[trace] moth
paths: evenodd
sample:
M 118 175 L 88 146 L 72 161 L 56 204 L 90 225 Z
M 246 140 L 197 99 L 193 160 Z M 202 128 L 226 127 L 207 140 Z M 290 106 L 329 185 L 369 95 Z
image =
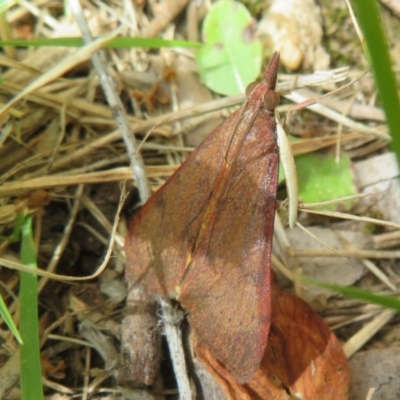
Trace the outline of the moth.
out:
M 176 299 L 186 311 L 197 341 L 208 348 L 213 354 L 236 378 L 241 383 L 248 381 L 258 369 L 266 347 L 270 327 L 271 305 L 270 265 L 278 173 L 279 158 L 274 111 L 279 102 L 279 96 L 275 89 L 279 64 L 279 53 L 274 53 L 259 83 L 252 83 L 246 88 L 246 102 L 209 135 L 160 189 L 150 198 L 133 219 L 125 245 L 127 259 L 126 278 L 130 285 L 140 284 L 153 296 L 166 296 Z

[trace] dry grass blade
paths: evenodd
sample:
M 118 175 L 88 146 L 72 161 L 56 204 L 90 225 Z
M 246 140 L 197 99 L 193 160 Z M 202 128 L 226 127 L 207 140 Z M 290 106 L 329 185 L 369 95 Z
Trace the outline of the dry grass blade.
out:
M 87 60 L 94 52 L 104 47 L 105 44 L 118 35 L 119 31 L 117 30 L 102 38 L 97 39 L 88 45 L 82 47 L 74 54 L 66 58 L 54 68 L 41 75 L 41 76 L 29 85 L 4 106 L 0 110 L 0 116 L 5 113 L 20 100 L 29 94 L 42 87 L 48 83 L 58 78 L 80 63 Z
M 312 238 L 318 242 L 322 243 L 326 248 L 332 252 L 337 254 L 339 256 L 343 256 L 344 254 L 340 251 L 332 247 L 319 238 L 315 235 L 314 235 L 309 231 L 301 224 L 298 222 L 295 224 L 302 230 L 312 237 Z
M 15 194 L 23 191 L 44 188 L 52 188 L 60 186 L 64 186 L 80 184 L 87 184 L 109 182 L 117 182 L 131 180 L 132 177 L 130 168 L 126 167 L 119 168 L 103 171 L 66 176 L 60 175 L 47 176 L 39 178 L 36 178 L 25 181 L 9 183 L 0 186 L 0 195 Z M 176 166 L 164 166 L 162 167 L 148 167 L 146 170 L 148 177 L 158 177 L 168 175 L 172 173 L 176 170 Z
M 400 257 L 400 251 L 396 250 L 390 251 L 364 250 L 357 249 L 353 250 L 347 249 L 349 250 L 343 249 L 345 250 L 340 250 L 340 256 L 348 257 L 365 258 L 388 259 L 395 259 Z M 330 250 L 310 249 L 303 250 L 295 249 L 290 249 L 290 253 L 291 257 L 336 257 L 339 255 L 337 253 Z
M 369 388 L 366 399 L 364 400 L 373 400 L 373 396 L 376 390 L 376 388 Z
M 376 317 L 361 329 L 348 341 L 343 345 L 346 354 L 349 359 L 353 354 L 354 354 L 366 343 L 384 326 L 391 320 L 396 313 L 396 311 L 392 310 L 384 310 L 381 314 Z
M 374 218 L 366 217 L 362 216 L 362 217 L 357 216 L 343 213 L 339 212 L 335 212 L 323 211 L 313 210 L 301 207 L 302 210 L 307 212 L 311 214 L 322 215 L 331 217 L 351 220 L 370 223 L 378 225 L 396 229 L 400 229 L 400 224 L 395 223 L 388 221 L 384 221 Z

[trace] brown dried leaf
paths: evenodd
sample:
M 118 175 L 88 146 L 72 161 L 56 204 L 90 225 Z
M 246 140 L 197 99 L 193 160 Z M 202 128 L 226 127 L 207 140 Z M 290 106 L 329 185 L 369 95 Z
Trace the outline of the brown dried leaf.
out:
M 314 312 L 302 299 L 290 293 L 277 290 L 273 291 L 271 328 L 266 351 L 260 367 L 252 378 L 244 385 L 239 385 L 235 379 L 211 354 L 207 349 L 196 346 L 196 353 L 223 389 L 227 399 L 242 400 L 258 399 L 283 400 L 300 398 L 304 400 L 317 400 L 348 399 L 349 377 L 347 360 L 339 342 L 319 315 Z

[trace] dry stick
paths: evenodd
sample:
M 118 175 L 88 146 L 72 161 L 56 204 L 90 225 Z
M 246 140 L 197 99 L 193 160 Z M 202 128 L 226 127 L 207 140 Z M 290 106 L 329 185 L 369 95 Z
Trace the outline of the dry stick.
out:
M 374 223 L 372 224 L 378 225 L 385 226 L 397 229 L 400 229 L 400 225 L 389 221 L 384 221 L 368 217 L 362 217 L 356 216 L 349 214 L 338 212 L 325 211 L 321 211 L 313 210 L 305 208 L 301 208 L 302 211 L 305 211 L 312 214 L 323 215 L 336 218 L 353 220 L 363 222 Z
M 367 320 L 371 320 L 371 318 L 375 317 L 377 313 L 375 312 L 376 313 L 368 312 L 370 313 L 363 314 L 356 317 L 354 317 L 348 320 L 336 322 L 334 321 L 331 325 L 329 322 L 329 318 L 325 318 L 325 320 L 328 324 L 330 327 L 332 331 L 334 331 L 348 325 L 358 322 L 363 322 Z
M 349 358 L 353 355 L 369 340 L 384 326 L 388 323 L 397 312 L 394 310 L 387 310 L 389 309 L 383 311 L 380 315 L 375 318 L 349 339 L 343 346 L 344 351 L 347 357 Z
M 393 291 L 396 292 L 397 290 L 395 285 L 390 281 L 389 277 L 372 262 L 370 260 L 364 259 L 365 260 L 361 260 L 361 261 L 365 267 L 387 286 Z
M 336 204 L 340 201 L 341 202 L 345 202 L 345 201 L 358 199 L 372 195 L 372 193 L 360 193 L 362 194 L 351 195 L 342 197 L 338 199 L 334 199 L 320 202 L 310 203 L 300 203 L 299 205 L 300 209 L 306 212 L 307 212 L 311 209 L 318 207 L 334 204 Z
M 358 250 L 344 249 L 340 251 L 340 256 L 345 257 L 368 258 L 378 258 L 389 259 L 400 258 L 400 250 L 387 251 L 367 250 Z M 289 249 L 289 255 L 292 257 L 338 257 L 338 255 L 330 250 L 316 249 Z
M 76 395 L 76 391 L 72 390 L 69 388 L 65 386 L 50 380 L 42 376 L 42 382 L 44 386 L 51 389 L 56 392 L 61 394 L 61 396 L 71 395 L 68 397 L 74 397 L 72 396 Z
M 302 230 L 315 240 L 323 245 L 330 250 L 335 253 L 339 256 L 343 256 L 343 255 L 340 250 L 338 250 L 329 245 L 325 242 L 312 233 L 301 224 L 298 222 L 296 222 L 296 226 Z
M 393 247 L 394 245 L 398 245 L 400 240 L 400 231 L 396 229 L 396 231 L 375 235 L 373 239 L 374 247 L 374 248 L 379 249 L 390 247 Z
M 191 400 L 192 398 L 190 384 L 188 377 L 184 351 L 182 344 L 182 339 L 179 325 L 183 317 L 179 315 L 175 309 L 170 309 L 172 306 L 170 301 L 165 301 L 165 299 L 161 297 L 160 302 L 163 313 L 163 320 L 165 332 L 165 336 L 167 337 L 170 354 L 174 369 L 179 390 L 179 398 L 183 400 Z
M 367 396 L 365 400 L 373 400 L 373 396 L 376 390 L 376 388 L 372 387 L 370 387 L 368 391 Z
M 144 164 L 141 156 L 137 149 L 135 139 L 129 127 L 128 117 L 118 96 L 114 88 L 113 83 L 107 71 L 104 52 L 99 51 L 99 54 L 93 54 L 92 59 L 93 64 L 98 74 L 108 102 L 112 109 L 114 117 L 121 131 L 128 153 L 136 182 L 142 203 L 145 203 L 151 194 L 150 186 L 146 177 Z M 182 343 L 180 339 L 180 332 L 178 326 L 167 323 L 174 319 L 173 312 L 174 310 L 169 300 L 165 299 L 160 299 L 163 318 L 169 328 L 166 332 L 170 353 L 176 355 L 172 359 L 181 399 L 186 400 L 191 400 L 190 386 L 189 382 Z M 78 0 L 70 0 L 70 5 L 73 12 L 82 32 L 85 43 L 92 42 L 91 34 Z
M 110 106 L 114 117 L 121 132 L 130 159 L 134 177 L 140 194 L 140 198 L 143 203 L 147 201 L 151 194 L 149 185 L 145 173 L 144 163 L 141 156 L 137 151 L 137 147 L 135 138 L 131 131 L 128 120 L 128 116 L 116 91 L 112 80 L 108 72 L 104 52 L 100 49 L 97 53 L 93 53 L 91 58 L 95 69 L 97 73 L 105 95 Z M 70 0 L 69 2 L 71 9 L 74 14 L 82 34 L 85 43 L 89 43 L 93 41 L 87 22 L 82 12 L 80 4 L 78 0 Z

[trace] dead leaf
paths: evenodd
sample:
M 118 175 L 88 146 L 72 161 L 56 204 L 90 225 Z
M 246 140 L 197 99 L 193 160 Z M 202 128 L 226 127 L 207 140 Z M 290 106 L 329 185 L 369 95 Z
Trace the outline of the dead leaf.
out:
M 349 376 L 347 360 L 339 342 L 319 315 L 307 304 L 301 299 L 293 294 L 275 289 L 273 292 L 271 328 L 266 351 L 260 367 L 250 381 L 243 385 L 239 385 L 235 379 L 218 361 L 214 359 L 209 351 L 197 344 L 196 353 L 223 389 L 228 400 L 243 400 L 258 399 L 281 400 L 295 399 L 310 400 L 344 400 L 348 398 L 349 382 Z

